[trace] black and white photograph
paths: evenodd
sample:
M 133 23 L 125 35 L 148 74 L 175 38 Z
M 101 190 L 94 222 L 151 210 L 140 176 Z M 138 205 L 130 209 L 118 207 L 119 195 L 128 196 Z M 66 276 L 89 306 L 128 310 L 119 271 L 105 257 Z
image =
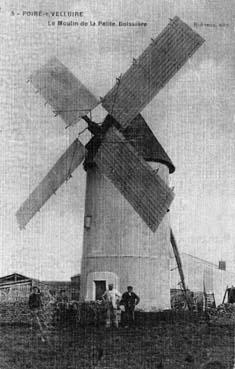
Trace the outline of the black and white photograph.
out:
M 0 328 L 0 369 L 235 369 L 235 46 L 235 3 L 230 0 L 46 0 L 0 0 Z

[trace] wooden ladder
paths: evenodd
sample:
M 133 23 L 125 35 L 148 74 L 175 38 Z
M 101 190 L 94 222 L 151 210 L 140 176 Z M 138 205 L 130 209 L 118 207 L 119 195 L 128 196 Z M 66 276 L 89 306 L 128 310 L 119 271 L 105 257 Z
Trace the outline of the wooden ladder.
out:
M 214 293 L 205 293 L 205 309 L 207 310 L 213 308 L 217 307 L 216 306 Z

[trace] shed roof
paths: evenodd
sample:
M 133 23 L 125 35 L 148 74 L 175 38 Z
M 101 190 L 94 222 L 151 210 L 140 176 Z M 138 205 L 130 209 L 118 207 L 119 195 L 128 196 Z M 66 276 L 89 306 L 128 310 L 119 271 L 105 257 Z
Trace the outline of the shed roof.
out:
M 143 158 L 147 161 L 159 162 L 164 164 L 168 166 L 170 174 L 175 171 L 175 167 L 171 160 L 145 121 L 141 114 L 138 114 L 137 116 L 126 129 L 121 129 L 122 133 L 127 140 Z M 89 142 L 86 146 L 88 153 L 84 165 L 85 169 L 93 163 L 93 159 L 101 143 L 101 137 L 94 136 Z M 120 127 L 111 115 L 107 115 L 102 126 L 103 133 L 113 124 L 120 129 Z
M 17 273 L 15 273 L 5 276 L 1 277 L 0 280 L 0 284 L 3 284 L 11 282 L 15 282 L 31 280 L 31 279 L 27 277 Z

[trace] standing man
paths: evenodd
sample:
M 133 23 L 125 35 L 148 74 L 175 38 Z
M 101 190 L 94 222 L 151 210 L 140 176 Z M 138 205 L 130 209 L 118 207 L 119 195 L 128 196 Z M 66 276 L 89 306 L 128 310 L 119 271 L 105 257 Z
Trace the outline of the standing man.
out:
M 119 302 L 121 297 L 121 293 L 117 290 L 113 288 L 113 284 L 109 284 L 108 286 L 108 290 L 106 290 L 102 297 L 105 302 L 106 302 L 107 306 L 107 308 L 106 327 L 110 327 L 112 322 L 118 329 L 119 319 Z
M 46 336 L 44 332 L 43 325 L 44 325 L 46 329 L 46 325 L 44 321 L 42 310 L 43 306 L 40 290 L 36 285 L 32 289 L 32 293 L 30 294 L 28 303 L 31 311 L 32 321 L 31 319 L 32 328 L 34 323 L 39 329 L 40 333 L 40 337 L 43 343 L 44 342 L 46 341 Z
M 57 318 L 61 324 L 65 324 L 67 322 L 69 305 L 69 300 L 66 294 L 66 291 L 64 290 L 60 290 L 60 293 L 58 297 L 57 295 Z
M 123 304 L 125 308 L 125 312 L 124 316 L 125 324 L 126 327 L 130 326 L 134 324 L 134 314 L 135 306 L 139 303 L 140 299 L 133 291 L 133 287 L 128 285 L 127 290 L 122 296 L 121 304 Z

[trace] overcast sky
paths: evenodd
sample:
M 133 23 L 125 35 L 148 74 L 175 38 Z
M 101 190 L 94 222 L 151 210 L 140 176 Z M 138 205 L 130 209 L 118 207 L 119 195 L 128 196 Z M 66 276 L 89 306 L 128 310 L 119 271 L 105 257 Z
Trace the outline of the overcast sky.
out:
M 57 279 L 64 280 L 79 272 L 82 246 L 85 176 L 82 165 L 74 174 L 72 179 L 57 192 L 33 219 L 24 231 L 19 231 L 14 213 L 84 126 L 81 121 L 73 128 L 65 130 L 65 124 L 59 117 L 55 118 L 49 106 L 44 106 L 44 100 L 26 81 L 29 75 L 55 55 L 98 97 L 104 95 L 113 85 L 116 77 L 126 70 L 131 63 L 133 57 L 137 57 L 149 43 L 176 14 L 198 32 L 206 41 L 190 60 L 142 112 L 144 117 L 176 166 L 176 171 L 170 178 L 171 185 L 175 187 L 176 196 L 171 208 L 171 221 L 180 250 L 216 263 L 221 259 L 227 260 L 228 268 L 233 269 L 235 265 L 235 180 L 234 61 L 234 1 L 208 0 L 147 0 L 47 1 L 8 1 L 1 1 L 0 18 L 1 35 L 0 52 L 1 63 L 0 74 L 0 146 L 1 150 L 0 165 L 0 275 L 16 272 L 42 279 Z M 49 27 L 47 17 L 29 17 L 21 15 L 23 10 L 47 10 L 84 11 L 83 21 L 139 21 L 147 23 L 147 27 Z M 21 14 L 16 16 L 9 14 L 13 10 Z M 83 141 L 89 140 L 89 135 L 83 135 Z M 218 27 L 209 27 L 201 24 L 213 24 Z M 220 23 L 228 24 L 221 28 Z M 195 28 L 195 22 L 201 25 Z

